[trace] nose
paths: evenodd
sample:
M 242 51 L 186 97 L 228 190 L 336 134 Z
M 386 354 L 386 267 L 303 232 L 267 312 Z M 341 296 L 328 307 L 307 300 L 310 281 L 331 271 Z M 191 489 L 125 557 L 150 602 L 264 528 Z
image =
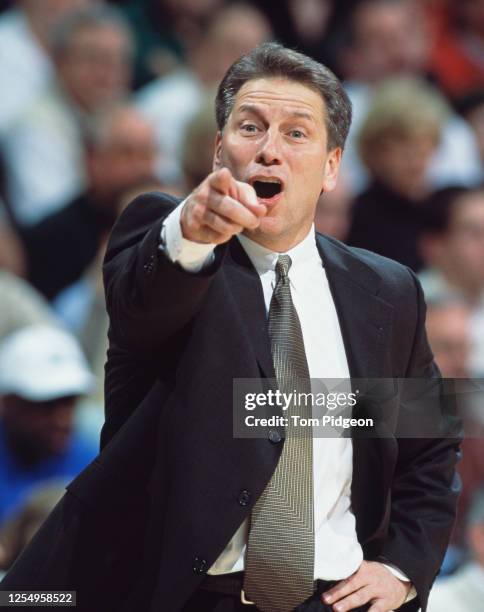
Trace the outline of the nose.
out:
M 265 166 L 279 165 L 282 163 L 280 133 L 268 129 L 260 143 L 260 147 L 257 154 L 256 161 L 258 163 Z

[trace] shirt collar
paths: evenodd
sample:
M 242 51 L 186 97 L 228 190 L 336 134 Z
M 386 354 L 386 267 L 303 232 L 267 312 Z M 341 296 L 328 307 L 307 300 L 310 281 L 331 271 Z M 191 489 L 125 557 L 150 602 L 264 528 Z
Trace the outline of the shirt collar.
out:
M 286 253 L 275 252 L 263 246 L 239 233 L 237 237 L 256 270 L 260 274 L 275 269 L 278 257 L 283 254 L 289 255 L 292 261 L 291 270 L 294 272 L 312 262 L 316 261 L 321 264 L 321 258 L 317 249 L 314 223 L 305 238 Z

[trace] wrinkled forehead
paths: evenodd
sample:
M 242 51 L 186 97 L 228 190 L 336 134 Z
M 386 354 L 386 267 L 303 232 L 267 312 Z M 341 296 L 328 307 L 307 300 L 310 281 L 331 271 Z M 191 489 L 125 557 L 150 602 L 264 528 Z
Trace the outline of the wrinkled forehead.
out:
M 248 80 L 237 92 L 231 114 L 237 114 L 252 109 L 256 109 L 270 114 L 277 113 L 283 115 L 294 114 L 307 117 L 320 124 L 325 120 L 326 112 L 324 101 L 322 96 L 317 90 L 310 86 L 300 82 L 284 78 L 273 77 Z

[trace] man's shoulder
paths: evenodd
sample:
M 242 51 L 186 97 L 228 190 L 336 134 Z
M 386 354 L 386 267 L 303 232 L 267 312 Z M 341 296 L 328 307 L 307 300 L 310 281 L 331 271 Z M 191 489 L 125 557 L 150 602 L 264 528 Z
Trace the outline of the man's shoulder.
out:
M 363 248 L 350 246 L 335 238 L 317 233 L 318 243 L 322 246 L 324 251 L 334 253 L 334 259 L 341 263 L 341 264 L 357 281 L 359 273 L 363 270 L 380 278 L 383 284 L 389 284 L 392 286 L 414 284 L 416 279 L 415 274 L 406 266 L 394 260 Z
M 182 199 L 162 192 L 155 191 L 144 193 L 139 195 L 130 202 L 122 212 L 116 221 L 113 228 L 112 235 L 129 232 L 136 228 L 146 228 L 164 218 L 179 205 Z
M 108 263 L 112 258 L 124 250 L 142 242 L 148 234 L 158 234 L 166 217 L 181 202 L 180 198 L 161 192 L 148 192 L 139 195 L 127 205 L 114 224 L 109 239 L 104 264 Z

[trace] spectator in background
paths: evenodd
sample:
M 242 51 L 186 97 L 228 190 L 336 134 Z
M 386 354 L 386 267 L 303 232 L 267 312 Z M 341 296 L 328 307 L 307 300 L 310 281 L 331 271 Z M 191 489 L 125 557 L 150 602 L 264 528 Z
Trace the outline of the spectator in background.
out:
M 133 28 L 136 40 L 135 75 L 135 88 L 141 87 L 154 78 L 162 76 L 185 61 L 187 56 L 198 42 L 202 35 L 207 23 L 217 10 L 224 4 L 224 0 L 146 0 L 142 3 L 137 0 L 128 0 L 122 3 L 122 7 Z
M 375 92 L 370 109 L 358 135 L 359 152 L 371 178 L 370 187 L 356 198 L 353 211 L 353 218 L 348 239 L 349 245 L 362 247 L 393 259 L 411 267 L 415 271 L 423 267 L 418 245 L 418 239 L 423 223 L 422 202 L 430 190 L 427 178 L 427 170 L 440 139 L 442 128 L 447 118 L 448 108 L 445 101 L 438 92 L 424 81 L 404 77 L 383 82 Z
M 467 378 L 469 374 L 469 361 L 471 350 L 471 309 L 464 300 L 453 296 L 443 296 L 433 295 L 427 301 L 426 324 L 427 336 L 436 362 L 444 378 Z
M 346 36 L 346 40 L 341 59 L 341 68 L 349 82 L 349 89 L 360 86 L 378 84 L 381 80 L 399 75 L 421 75 L 426 73 L 428 60 L 428 36 L 427 25 L 419 3 L 412 0 L 361 0 L 348 15 Z
M 26 275 L 25 258 L 22 245 L 16 233 L 12 227 L 10 221 L 7 211 L 1 199 L 0 200 L 0 269 L 7 270 L 16 275 L 22 277 Z
M 422 239 L 422 250 L 427 259 L 427 268 L 421 272 L 419 276 L 426 298 L 431 300 L 436 296 L 458 297 L 464 300 L 472 310 L 471 327 L 472 348 L 469 369 L 473 376 L 484 376 L 484 194 L 484 190 L 465 190 L 457 189 L 435 194 L 426 206 L 427 212 L 426 226 Z
M 484 446 L 482 442 L 484 431 L 483 392 L 476 393 L 476 386 L 473 381 L 464 380 L 461 385 L 455 384 L 458 404 L 465 427 L 466 436 L 462 444 L 463 456 L 457 468 L 462 480 L 462 488 L 458 503 L 456 522 L 444 565 L 444 570 L 452 570 L 461 561 L 465 548 L 465 518 L 468 512 L 471 500 L 478 489 L 484 485 Z M 440 295 L 436 294 L 427 296 L 426 330 L 430 346 L 443 377 L 449 379 L 466 379 L 470 378 L 470 360 L 472 349 L 472 310 L 464 300 L 456 296 Z
M 0 264 L 0 341 L 11 333 L 20 328 L 30 325 L 42 323 L 49 323 L 55 326 L 56 322 L 54 314 L 45 300 L 35 289 L 22 279 L 14 275 L 6 269 L 2 269 Z
M 47 303 L 28 283 L 21 278 L 25 273 L 25 259 L 22 245 L 18 237 L 11 227 L 5 210 L 0 203 L 0 293 L 1 297 L 0 306 L 0 341 L 18 328 L 42 322 L 54 324 L 54 316 Z
M 81 437 L 75 430 L 74 421 L 77 397 L 90 391 L 93 385 L 93 379 L 80 349 L 74 338 L 62 330 L 46 326 L 30 326 L 15 332 L 3 341 L 0 347 L 0 392 L 2 407 L 0 415 L 0 524 L 22 504 L 33 486 L 45 480 L 56 477 L 73 478 L 94 458 L 98 451 L 97 441 Z
M 159 179 L 171 183 L 182 181 L 181 158 L 181 149 L 187 125 L 197 112 L 207 92 L 212 90 L 233 62 L 260 43 L 270 39 L 272 35 L 269 23 L 262 13 L 249 5 L 237 3 L 223 8 L 214 15 L 196 46 L 190 50 L 187 66 L 149 84 L 138 93 L 137 103 L 141 112 L 157 126 L 158 147 L 163 156 L 159 164 Z
M 186 129 L 181 152 L 181 166 L 183 174 L 183 193 L 189 193 L 197 187 L 212 170 L 213 164 L 213 148 L 217 131 L 217 126 L 213 109 L 214 104 L 215 92 L 206 95 L 206 99 L 200 104 L 200 108 L 193 118 L 189 122 Z
M 11 122 L 20 114 L 43 89 L 53 77 L 53 67 L 49 56 L 50 48 L 49 34 L 53 26 L 69 12 L 76 8 L 89 4 L 92 0 L 17 0 L 14 7 L 0 17 L 0 89 L 2 96 L 0 107 L 0 136 Z
M 443 89 L 448 95 L 454 98 L 467 94 L 476 88 L 484 86 L 484 0 L 449 0 L 431 8 L 433 26 L 432 47 L 430 56 L 432 72 Z
M 51 212 L 59 209 L 86 187 L 83 160 L 83 133 L 91 127 L 97 114 L 127 95 L 130 79 L 132 48 L 131 35 L 120 13 L 112 7 L 96 6 L 69 14 L 58 26 L 52 36 L 52 51 L 58 79 L 41 97 L 33 101 L 30 109 L 16 120 L 5 136 L 3 150 L 7 174 L 9 201 L 14 217 L 19 225 L 32 225 Z
M 483 88 L 475 91 L 457 100 L 456 103 L 457 108 L 461 114 L 467 121 L 473 130 L 477 141 L 482 166 L 484 169 L 484 86 Z
M 341 70 L 346 80 L 345 85 L 353 105 L 353 121 L 342 164 L 341 172 L 357 194 L 367 187 L 369 179 L 358 153 L 356 143 L 357 134 L 370 106 L 374 88 L 382 81 L 390 77 L 401 76 L 427 76 L 429 61 L 428 29 L 422 2 L 418 0 L 361 0 L 349 14 L 346 25 L 346 41 L 340 53 L 341 61 Z M 472 186 L 482 180 L 482 170 L 477 145 L 471 129 L 463 119 L 449 112 L 439 145 L 435 150 L 427 170 L 430 184 L 436 188 L 456 183 Z
M 275 33 L 276 38 L 287 46 L 294 48 L 333 68 L 332 48 L 332 27 L 334 23 L 334 15 L 341 1 L 329 0 L 282 0 L 276 3 L 270 0 L 254 0 L 254 3 L 262 9 L 270 21 Z
M 33 487 L 31 491 L 26 497 L 24 504 L 5 522 L 0 530 L 0 578 L 3 571 L 8 570 L 44 521 L 65 492 L 65 487 L 69 481 L 59 478 L 40 483 L 38 487 Z
M 86 139 L 85 163 L 88 189 L 58 211 L 51 213 L 38 224 L 20 231 L 27 258 L 28 276 L 33 285 L 49 299 L 53 298 L 59 291 L 78 280 L 95 259 L 111 228 L 118 215 L 121 199 L 124 193 L 153 179 L 156 156 L 156 147 L 154 130 L 150 123 L 133 107 L 122 105 L 98 117 L 98 121 Z
M 469 561 L 453 575 L 437 581 L 434 585 L 430 593 L 427 612 L 441 612 L 445 611 L 460 612 L 479 612 L 483 609 L 484 593 L 484 490 L 480 490 L 475 496 L 466 521 L 466 533 L 470 556 Z

